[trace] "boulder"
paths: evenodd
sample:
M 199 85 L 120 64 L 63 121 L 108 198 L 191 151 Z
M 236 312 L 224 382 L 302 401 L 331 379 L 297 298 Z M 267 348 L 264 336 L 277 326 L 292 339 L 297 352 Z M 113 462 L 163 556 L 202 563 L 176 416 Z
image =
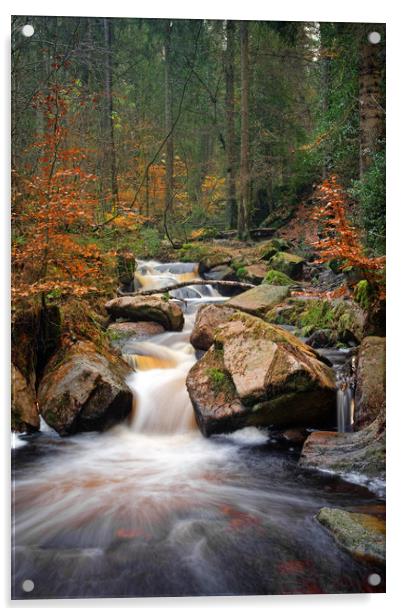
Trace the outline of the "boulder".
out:
M 227 280 L 236 280 L 236 274 L 234 270 L 230 267 L 226 265 L 219 265 L 212 268 L 206 272 L 204 272 L 203 278 L 208 281 Z
M 385 407 L 385 376 L 386 353 L 386 338 L 374 337 L 365 337 L 360 346 L 358 356 L 356 375 L 355 405 L 354 424 L 358 430 L 368 425 L 375 420 L 381 409 Z
M 340 509 L 324 507 L 319 512 L 316 517 L 317 521 L 326 528 L 333 536 L 338 544 L 348 552 L 355 558 L 382 567 L 385 563 L 385 521 L 373 515 L 351 512 Z
M 214 345 L 202 359 L 189 372 L 187 386 L 202 432 L 207 435 L 217 432 L 231 431 L 245 425 L 269 426 L 274 428 L 328 426 L 334 425 L 335 419 L 336 393 L 334 375 L 331 369 L 320 361 L 315 352 L 286 331 L 266 323 L 255 317 L 237 312 L 227 324 L 219 325 L 214 335 Z M 219 400 L 214 401 L 220 381 L 225 385 L 225 410 L 221 416 Z M 215 366 L 221 374 L 216 374 L 216 388 L 212 383 Z M 232 416 L 230 410 L 232 406 L 236 409 Z
M 280 238 L 272 238 L 272 239 L 264 243 L 261 248 L 260 251 L 261 258 L 268 261 L 278 252 L 290 250 L 289 249 L 291 245 L 288 241 Z
M 103 430 L 125 419 L 131 411 L 133 398 L 132 393 L 125 381 L 125 377 L 130 373 L 130 368 L 119 358 L 112 355 L 108 356 L 99 353 L 92 342 L 78 342 L 66 351 L 62 350 L 49 362 L 38 391 L 38 401 L 41 414 L 49 425 L 62 435 L 66 435 L 84 431 Z
M 151 321 L 161 324 L 166 330 L 181 331 L 184 324 L 184 318 L 182 310 L 178 303 L 168 299 L 164 296 L 160 294 L 149 295 L 127 296 L 113 299 L 105 304 L 106 311 L 115 320 L 119 318 L 125 319 L 136 322 L 141 321 Z
M 225 305 L 229 306 L 250 314 L 263 317 L 274 307 L 282 302 L 289 294 L 289 287 L 264 284 L 249 290 L 229 300 Z
M 236 309 L 226 305 L 212 304 L 208 304 L 200 307 L 198 311 L 190 339 L 191 344 L 197 349 L 202 350 L 207 350 L 212 346 L 214 339 L 214 334 L 217 327 L 223 323 L 227 322 L 236 313 Z
M 269 284 L 281 286 L 287 286 L 296 285 L 295 281 L 290 278 L 285 274 L 272 269 L 266 272 L 266 274 L 263 280 L 263 284 Z
M 286 252 L 278 252 L 272 256 L 269 261 L 269 264 L 271 268 L 283 273 L 295 280 L 301 279 L 303 275 L 303 266 L 305 261 L 302 257 Z
M 218 266 L 227 265 L 231 262 L 231 258 L 230 254 L 217 252 L 215 253 L 213 252 L 208 255 L 201 258 L 199 262 L 199 271 L 200 275 L 204 275 L 205 273 Z
M 19 369 L 12 363 L 11 382 L 11 427 L 13 431 L 20 432 L 29 432 L 39 430 L 40 420 L 38 410 L 36 403 L 36 397 L 34 389 L 27 381 Z
M 255 263 L 248 265 L 244 266 L 244 274 L 243 278 L 248 282 L 259 285 L 264 279 L 268 271 L 268 266 L 264 263 L 259 263 Z
M 164 332 L 165 330 L 161 324 L 150 321 L 141 321 L 137 322 L 123 322 L 113 323 L 108 326 L 107 331 L 112 340 L 122 340 L 133 337 L 139 338 L 147 338 Z
M 336 335 L 334 331 L 330 329 L 320 329 L 311 334 L 306 341 L 306 344 L 314 348 L 326 348 L 335 347 L 337 340 Z

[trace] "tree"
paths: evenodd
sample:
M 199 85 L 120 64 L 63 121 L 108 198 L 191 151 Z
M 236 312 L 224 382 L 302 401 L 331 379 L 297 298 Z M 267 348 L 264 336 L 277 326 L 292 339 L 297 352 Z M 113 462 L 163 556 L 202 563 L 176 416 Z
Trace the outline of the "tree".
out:
M 234 79 L 235 34 L 235 22 L 231 20 L 226 20 L 226 49 L 224 55 L 225 81 L 226 88 L 225 97 L 226 131 L 226 146 L 227 168 L 226 176 L 227 178 L 227 201 L 229 228 L 235 228 L 237 215 L 236 190 L 236 172 L 235 168 L 236 162 L 235 123 Z
M 105 154 L 107 173 L 110 179 L 110 185 L 112 209 L 114 211 L 118 202 L 118 189 L 116 163 L 116 158 L 114 132 L 113 84 L 112 49 L 112 21 L 108 18 L 103 19 L 105 53 L 105 125 L 106 141 Z
M 247 20 L 240 22 L 240 48 L 241 70 L 241 140 L 240 163 L 240 195 L 238 215 L 238 234 L 240 239 L 248 239 L 249 235 L 250 201 L 250 173 L 249 150 L 249 32 Z

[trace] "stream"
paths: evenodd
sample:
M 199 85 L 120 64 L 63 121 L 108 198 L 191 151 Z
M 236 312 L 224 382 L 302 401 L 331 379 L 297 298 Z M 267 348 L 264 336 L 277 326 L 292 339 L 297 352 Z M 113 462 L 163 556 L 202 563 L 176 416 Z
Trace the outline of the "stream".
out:
M 121 351 L 136 369 L 127 380 L 136 398 L 134 417 L 104 433 L 85 433 L 62 439 L 42 421 L 41 432 L 15 437 L 13 456 L 13 598 L 55 598 L 336 593 L 384 592 L 383 583 L 371 588 L 367 578 L 377 569 L 352 559 L 314 518 L 321 507 L 329 506 L 370 513 L 383 502 L 366 488 L 326 474 L 304 470 L 296 466 L 300 451 L 293 446 L 280 446 L 267 431 L 248 427 L 231 434 L 204 438 L 198 431 L 185 385 L 186 375 L 197 358 L 189 339 L 199 305 L 226 300 L 210 285 L 188 287 L 171 292 L 186 312 L 183 332 L 166 332 L 147 339 L 127 339 Z M 195 264 L 139 262 L 136 283 L 146 288 L 161 288 L 174 281 L 194 278 Z M 350 404 L 341 396 L 345 409 L 340 420 L 344 431 L 350 427 Z M 24 591 L 25 580 L 33 580 L 33 590 Z

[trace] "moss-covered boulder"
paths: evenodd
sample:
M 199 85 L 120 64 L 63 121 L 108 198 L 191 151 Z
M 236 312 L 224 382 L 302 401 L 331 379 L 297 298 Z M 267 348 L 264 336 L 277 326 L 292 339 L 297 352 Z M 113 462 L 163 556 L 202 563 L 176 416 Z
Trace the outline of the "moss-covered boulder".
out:
M 290 286 L 295 284 L 295 281 L 285 274 L 281 272 L 272 269 L 268 271 L 264 277 L 263 283 L 268 284 L 280 286 Z
M 372 515 L 365 514 L 346 511 L 341 509 L 324 507 L 319 512 L 316 517 L 318 522 L 328 530 L 334 538 L 337 543 L 354 557 L 359 560 L 366 561 L 374 565 L 381 566 L 385 565 L 385 524 L 384 520 Z
M 39 415 L 36 403 L 36 397 L 34 389 L 27 381 L 19 369 L 12 363 L 11 382 L 11 427 L 13 431 L 20 432 L 30 432 L 38 430 L 40 423 Z
M 272 269 L 279 271 L 285 274 L 294 280 L 298 280 L 302 278 L 303 274 L 303 268 L 305 261 L 302 257 L 291 253 L 285 252 L 278 252 L 269 259 L 269 264 Z
M 259 251 L 260 257 L 265 260 L 268 261 L 277 253 L 282 251 L 286 251 L 290 249 L 291 245 L 288 241 L 281 238 L 273 238 L 265 243 L 261 247 Z
M 146 338 L 163 333 L 165 330 L 161 324 L 150 321 L 141 321 L 137 322 L 119 322 L 110 324 L 107 330 L 107 334 L 111 343 L 115 347 L 121 347 L 129 339 L 134 338 L 139 339 Z
M 87 342 L 78 342 L 67 350 L 61 349 L 49 363 L 38 390 L 38 400 L 40 412 L 48 424 L 62 435 L 66 435 L 84 431 L 104 430 L 126 418 L 132 409 L 133 394 L 124 380 L 131 371 L 127 364 L 118 357 L 111 354 L 107 356 L 99 353 L 94 344 Z
M 266 323 L 258 318 L 242 313 L 236 313 L 227 323 L 219 326 L 214 335 L 214 345 L 203 358 L 201 366 L 199 361 L 190 371 L 187 381 L 188 390 L 197 416 L 197 420 L 204 434 L 230 431 L 246 425 L 279 427 L 334 426 L 336 401 L 334 376 L 331 369 L 320 361 L 315 352 L 286 331 Z M 224 415 L 224 420 L 213 410 L 218 408 L 210 389 L 206 398 L 201 384 L 218 362 L 233 387 L 227 389 L 228 402 L 235 404 L 236 412 L 231 423 L 229 409 Z M 241 410 L 237 403 L 241 401 Z
M 216 304 L 208 304 L 200 307 L 198 311 L 190 339 L 191 344 L 197 349 L 202 350 L 208 350 L 212 345 L 214 341 L 214 335 L 218 326 L 229 321 L 236 312 L 236 309 L 226 305 Z
M 229 254 L 222 252 L 210 252 L 210 253 L 202 257 L 199 262 L 199 271 L 202 276 L 205 273 L 218 266 L 228 265 L 231 261 L 231 257 Z
M 375 337 L 374 336 L 364 338 L 359 349 L 356 374 L 356 386 L 355 403 L 354 424 L 356 428 L 360 429 L 368 425 L 375 420 L 378 415 L 385 406 L 386 352 L 386 339 L 381 337 Z
M 262 262 L 257 263 L 253 263 L 249 265 L 244 265 L 244 272 L 241 278 L 253 284 L 260 284 L 264 279 L 267 274 L 268 270 L 268 265 Z
M 105 306 L 107 313 L 114 319 L 120 318 L 135 322 L 138 321 L 152 321 L 160 324 L 167 330 L 178 331 L 182 330 L 184 323 L 184 318 L 182 310 L 178 303 L 168 299 L 164 296 L 160 294 L 148 295 L 128 296 L 116 298 L 106 303 Z
M 289 287 L 264 284 L 256 287 L 238 295 L 226 302 L 226 305 L 257 316 L 264 317 L 273 307 L 282 302 L 289 296 Z

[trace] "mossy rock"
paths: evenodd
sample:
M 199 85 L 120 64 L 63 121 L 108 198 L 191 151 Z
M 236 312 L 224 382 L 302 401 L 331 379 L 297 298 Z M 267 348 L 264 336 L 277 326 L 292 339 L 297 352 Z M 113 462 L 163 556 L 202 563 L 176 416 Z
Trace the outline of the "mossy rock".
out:
M 351 512 L 340 509 L 324 507 L 319 512 L 317 516 L 318 522 L 326 528 L 334 537 L 337 543 L 354 557 L 359 560 L 367 561 L 376 565 L 381 566 L 385 565 L 385 522 L 381 519 L 372 515 Z
M 262 247 L 260 248 L 259 253 L 261 258 L 267 261 L 269 261 L 276 253 L 289 250 L 290 246 L 291 246 L 289 242 L 280 238 L 272 238 L 272 239 L 264 243 Z
M 278 252 L 270 258 L 269 263 L 270 267 L 273 269 L 283 273 L 289 277 L 297 280 L 301 278 L 303 274 L 303 267 L 305 260 L 301 257 L 297 255 L 291 253 L 285 252 Z
M 289 296 L 289 286 L 280 286 L 265 284 L 263 284 L 238 295 L 224 304 L 226 305 L 254 315 L 264 317 L 273 307 L 282 302 Z
M 271 269 L 266 274 L 263 280 L 263 283 L 268 284 L 280 286 L 290 286 L 295 284 L 295 281 L 285 274 L 281 272 Z

